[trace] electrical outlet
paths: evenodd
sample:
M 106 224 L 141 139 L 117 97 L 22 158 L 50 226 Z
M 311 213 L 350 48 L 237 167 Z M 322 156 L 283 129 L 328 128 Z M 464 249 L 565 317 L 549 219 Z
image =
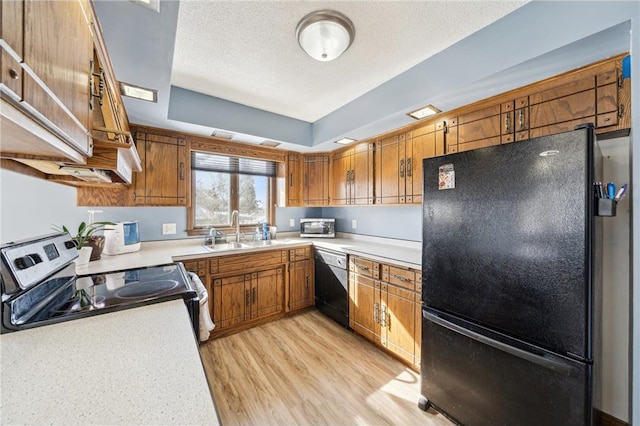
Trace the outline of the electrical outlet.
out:
M 289 226 L 291 227 L 295 227 L 295 219 L 290 219 L 289 222 Z
M 162 234 L 165 235 L 169 235 L 176 234 L 176 223 L 166 223 L 162 225 Z
M 352 229 L 356 229 L 357 227 L 357 223 L 355 219 L 352 219 Z

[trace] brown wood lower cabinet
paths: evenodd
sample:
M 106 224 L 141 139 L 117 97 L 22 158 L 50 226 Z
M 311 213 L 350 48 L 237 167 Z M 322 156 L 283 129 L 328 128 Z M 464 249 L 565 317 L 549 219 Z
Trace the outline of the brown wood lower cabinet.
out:
M 233 333 L 258 324 L 282 317 L 286 313 L 306 308 L 314 304 L 314 292 L 313 259 L 311 245 L 289 250 L 274 249 L 270 250 L 263 250 L 251 253 L 242 253 L 183 260 L 185 268 L 198 274 L 209 292 L 209 309 L 215 328 L 212 333 L 213 338 Z
M 310 259 L 292 262 L 289 265 L 289 292 L 288 311 L 293 311 L 314 305 L 315 297 L 313 275 L 313 261 Z
M 417 370 L 419 370 L 421 345 L 421 285 L 416 283 L 421 279 L 420 271 L 379 263 L 358 257 L 350 257 L 349 287 L 350 301 L 349 311 L 351 328 L 357 333 L 381 346 Z

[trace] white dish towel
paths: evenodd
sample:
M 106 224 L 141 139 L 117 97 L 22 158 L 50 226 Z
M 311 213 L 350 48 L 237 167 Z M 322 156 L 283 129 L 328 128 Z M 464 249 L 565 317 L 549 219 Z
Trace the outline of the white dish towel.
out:
M 195 285 L 197 289 L 200 300 L 199 335 L 200 342 L 208 340 L 210 333 L 215 327 L 215 325 L 211 319 L 208 307 L 208 292 L 197 274 L 192 272 L 188 272 L 189 277 Z

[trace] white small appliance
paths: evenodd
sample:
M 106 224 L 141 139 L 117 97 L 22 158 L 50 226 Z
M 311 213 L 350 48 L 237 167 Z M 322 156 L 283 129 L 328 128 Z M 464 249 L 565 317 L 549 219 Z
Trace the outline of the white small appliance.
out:
M 133 221 L 131 222 L 119 222 L 114 225 L 109 226 L 104 232 L 105 242 L 103 254 L 108 255 L 115 255 L 134 252 L 140 250 L 141 245 L 140 240 L 139 226 L 138 221 Z

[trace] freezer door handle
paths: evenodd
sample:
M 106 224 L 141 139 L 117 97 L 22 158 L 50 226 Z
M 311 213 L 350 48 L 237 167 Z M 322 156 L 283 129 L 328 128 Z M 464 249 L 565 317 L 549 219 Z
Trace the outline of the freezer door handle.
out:
M 525 360 L 536 364 L 566 376 L 576 376 L 579 372 L 577 368 L 553 359 L 546 358 L 506 344 L 462 327 L 458 325 L 445 320 L 434 314 L 423 310 L 423 317 L 432 322 L 469 338 Z

